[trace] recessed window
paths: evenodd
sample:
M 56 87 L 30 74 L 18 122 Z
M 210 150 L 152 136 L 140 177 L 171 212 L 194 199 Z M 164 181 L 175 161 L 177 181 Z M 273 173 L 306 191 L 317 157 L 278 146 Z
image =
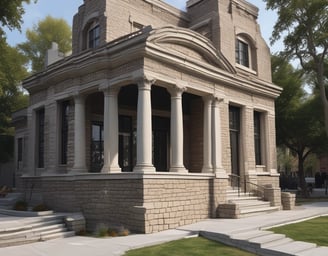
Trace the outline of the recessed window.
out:
M 60 164 L 67 164 L 68 140 L 69 120 L 69 101 L 65 101 L 61 103 L 61 153 Z
M 44 160 L 45 142 L 45 138 L 44 140 L 45 132 L 45 110 L 43 109 L 41 109 L 36 112 L 37 122 L 37 167 L 40 168 L 44 168 Z
M 236 42 L 236 63 L 240 64 L 241 65 L 249 68 L 250 66 L 250 58 L 249 50 L 250 52 L 249 45 L 249 44 L 244 41 L 237 39 Z
M 95 48 L 99 46 L 100 44 L 100 26 L 97 24 L 93 24 L 95 25 L 91 26 L 88 32 L 88 48 Z
M 261 113 L 255 111 L 254 114 L 254 134 L 255 152 L 255 159 L 256 165 L 262 165 L 262 152 L 261 129 Z

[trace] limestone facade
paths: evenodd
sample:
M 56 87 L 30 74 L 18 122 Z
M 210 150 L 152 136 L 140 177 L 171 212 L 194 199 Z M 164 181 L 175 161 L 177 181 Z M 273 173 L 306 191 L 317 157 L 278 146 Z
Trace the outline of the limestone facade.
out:
M 159 0 L 85 0 L 74 17 L 73 26 L 73 54 L 47 66 L 43 72 L 32 75 L 22 83 L 30 94 L 30 105 L 27 110 L 27 127 L 28 131 L 26 167 L 21 177 L 23 182 L 22 189 L 34 184 L 35 190 L 41 193 L 44 201 L 57 211 L 83 211 L 88 227 L 94 227 L 101 222 L 121 224 L 134 231 L 149 233 L 167 229 L 215 216 L 218 205 L 225 202 L 225 192 L 228 186 L 229 175 L 233 174 L 260 185 L 272 184 L 275 189 L 279 186 L 276 164 L 274 99 L 280 94 L 280 88 L 271 83 L 270 51 L 260 33 L 257 21 L 258 9 L 244 0 L 189 0 L 185 11 L 181 11 Z

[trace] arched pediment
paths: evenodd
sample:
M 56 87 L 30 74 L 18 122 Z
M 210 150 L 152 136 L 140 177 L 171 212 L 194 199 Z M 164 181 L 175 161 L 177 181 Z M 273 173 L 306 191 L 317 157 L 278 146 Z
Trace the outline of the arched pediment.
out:
M 178 55 L 188 58 L 203 62 L 224 70 L 230 73 L 236 73 L 235 69 L 230 63 L 213 45 L 211 41 L 207 38 L 196 32 L 189 29 L 175 27 L 171 26 L 152 30 L 147 40 L 149 42 L 159 46 L 164 49 L 166 49 L 170 52 L 174 52 Z

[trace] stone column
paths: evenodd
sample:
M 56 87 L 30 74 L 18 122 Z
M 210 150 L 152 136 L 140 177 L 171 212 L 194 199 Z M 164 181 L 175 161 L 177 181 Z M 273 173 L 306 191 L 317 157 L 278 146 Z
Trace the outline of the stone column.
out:
M 118 95 L 119 89 L 117 88 L 107 87 L 109 88 L 104 89 L 104 163 L 101 173 L 114 173 L 121 172 L 118 162 L 118 131 L 119 127 L 118 122 Z
M 153 81 L 148 80 L 147 78 L 142 78 L 138 83 L 138 96 L 137 119 L 137 162 L 133 172 L 143 172 L 141 173 L 155 172 L 155 169 L 152 163 L 152 117 L 151 94 L 151 88 Z
M 212 94 L 207 96 L 203 97 L 204 105 L 204 117 L 203 138 L 203 165 L 202 172 L 205 173 L 213 173 L 212 158 L 212 128 L 211 121 L 212 117 L 211 113 L 212 109 L 212 102 L 213 98 Z
M 183 119 L 182 98 L 182 94 L 185 90 L 184 86 L 181 88 L 177 86 L 173 88 L 168 89 L 171 95 L 171 145 L 172 149 L 171 160 L 170 172 L 186 173 L 189 172 L 185 169 L 183 161 L 183 149 L 184 145 L 183 134 Z
M 213 165 L 214 173 L 215 171 L 217 177 L 226 177 L 227 175 L 222 165 L 222 134 L 220 108 L 220 104 L 223 100 L 224 99 L 214 98 L 212 107 L 213 111 L 213 125 L 212 130 L 213 132 L 212 136 L 213 140 Z
M 85 173 L 87 172 L 86 161 L 86 132 L 85 125 L 86 127 L 85 118 L 85 99 L 83 95 L 79 94 L 74 97 L 75 106 L 74 119 L 74 164 L 72 170 L 75 173 Z

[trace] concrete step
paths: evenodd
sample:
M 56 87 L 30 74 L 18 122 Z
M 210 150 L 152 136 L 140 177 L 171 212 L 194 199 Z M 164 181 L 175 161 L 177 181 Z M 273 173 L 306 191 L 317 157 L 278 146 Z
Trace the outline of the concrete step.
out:
M 260 246 L 258 247 L 262 247 L 265 245 L 270 244 L 268 245 L 272 246 L 276 245 L 277 246 L 282 244 L 281 240 L 283 240 L 287 237 L 285 235 L 281 234 L 269 234 L 249 239 L 247 240 L 252 243 L 257 244 Z
M 232 234 L 230 237 L 231 239 L 246 240 L 254 239 L 260 237 L 261 237 L 272 234 L 274 233 L 270 231 L 254 230 L 250 230 L 252 231 L 243 232 L 236 234 Z
M 229 203 L 233 203 L 238 205 L 239 207 L 239 209 L 256 208 L 257 207 L 268 207 L 270 206 L 270 202 L 263 201 L 257 200 L 244 200 L 240 201 L 236 200 L 231 200 L 233 201 L 229 201 Z
M 43 241 L 49 240 L 53 239 L 64 238 L 75 236 L 75 232 L 73 231 L 68 231 L 64 232 L 58 233 L 53 234 L 41 235 L 40 240 Z
M 0 233 L 0 239 L 2 240 L 11 239 L 19 237 L 25 237 L 31 234 L 35 234 L 44 232 L 50 230 L 66 229 L 65 228 L 65 224 L 61 223 L 57 224 L 58 223 L 54 224 L 47 223 L 49 225 L 45 225 L 47 224 L 45 223 L 39 223 L 44 225 L 31 227 L 16 232 L 12 232 Z
M 268 206 L 270 207 L 260 207 L 251 209 L 241 209 L 240 212 L 240 216 L 241 218 L 246 217 L 248 217 L 271 212 L 278 211 L 279 209 L 279 207 L 272 207 Z
M 65 225 L 63 216 L 59 215 L 50 215 L 52 216 L 33 217 L 29 218 L 25 218 L 18 222 L 13 221 L 12 224 L 17 226 L 11 226 L 9 222 L 8 228 L 3 228 L 0 232 L 0 247 L 12 246 L 30 243 L 58 238 L 62 238 L 76 235 L 74 231 L 68 231 Z
M 272 251 L 283 252 L 288 253 L 294 255 L 301 252 L 312 249 L 317 247 L 317 245 L 316 244 L 298 241 L 292 241 L 292 242 L 280 245 L 274 246 L 267 248 L 268 249 Z

